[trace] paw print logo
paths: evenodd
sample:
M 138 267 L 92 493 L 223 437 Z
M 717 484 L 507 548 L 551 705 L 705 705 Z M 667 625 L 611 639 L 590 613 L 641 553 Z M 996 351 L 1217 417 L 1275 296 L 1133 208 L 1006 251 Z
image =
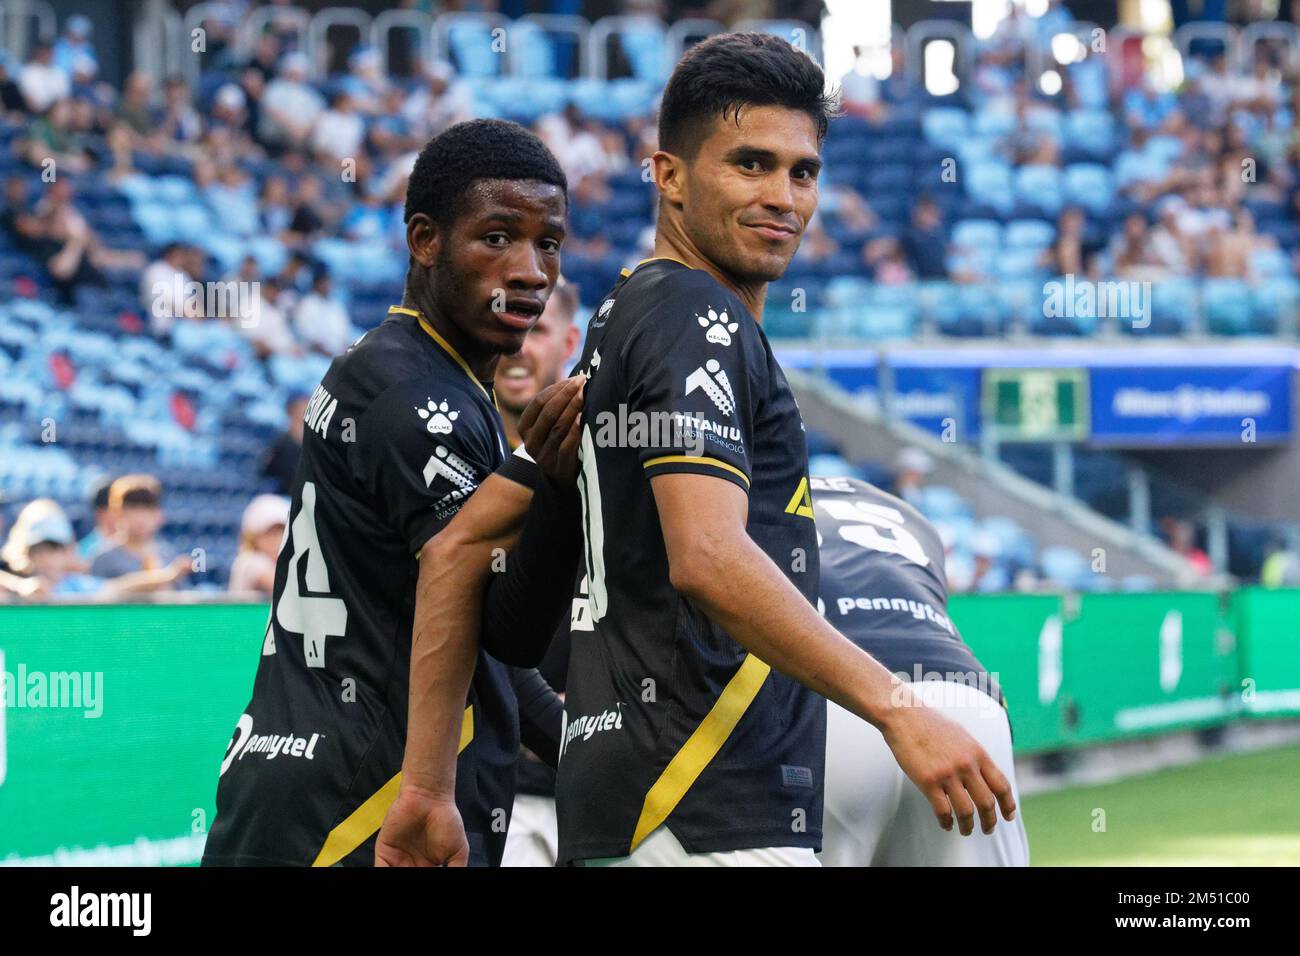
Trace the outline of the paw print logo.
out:
M 449 410 L 449 404 L 445 399 L 439 404 L 435 404 L 432 399 L 429 399 L 425 408 L 417 408 L 417 413 L 426 423 L 426 429 L 430 434 L 441 435 L 451 434 L 453 428 L 453 423 L 459 416 L 459 411 Z
M 724 346 L 729 346 L 732 340 L 731 336 L 738 331 L 738 323 L 729 321 L 728 313 L 724 310 L 720 313 L 710 308 L 705 316 L 697 315 L 697 319 L 701 327 L 706 329 L 706 341 Z

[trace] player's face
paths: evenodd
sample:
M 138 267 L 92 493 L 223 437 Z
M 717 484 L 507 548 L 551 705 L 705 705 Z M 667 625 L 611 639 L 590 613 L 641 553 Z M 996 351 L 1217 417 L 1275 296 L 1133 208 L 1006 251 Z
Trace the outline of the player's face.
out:
M 486 353 L 516 353 L 543 311 L 560 272 L 560 247 L 565 235 L 565 197 L 559 187 L 535 181 L 481 180 L 472 183 L 465 207 L 445 235 L 439 237 L 432 292 L 441 314 L 458 327 L 462 337 Z
M 817 177 L 821 167 L 814 119 L 804 112 L 777 106 L 749 106 L 741 109 L 739 119 L 715 117 L 710 134 L 684 172 L 682 199 L 683 223 L 690 239 L 709 260 L 743 281 L 769 282 L 780 278 L 786 270 L 815 211 L 818 199 Z
M 561 314 L 564 308 L 559 297 L 551 297 L 541 317 L 526 337 L 522 348 L 517 354 L 503 356 L 497 367 L 495 381 L 495 392 L 502 408 L 516 415 L 520 414 L 539 391 L 559 380 L 563 371 L 563 366 L 576 344 L 579 333 L 570 316 Z

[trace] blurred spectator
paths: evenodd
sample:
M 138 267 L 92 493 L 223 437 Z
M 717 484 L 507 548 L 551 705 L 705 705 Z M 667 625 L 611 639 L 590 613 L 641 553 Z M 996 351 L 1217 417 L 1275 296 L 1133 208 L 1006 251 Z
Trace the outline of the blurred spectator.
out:
M 18 114 L 25 114 L 28 109 L 27 101 L 21 89 L 13 77 L 9 56 L 0 50 L 0 114 L 17 119 Z
M 43 597 L 94 593 L 102 587 L 102 582 L 79 572 L 74 548 L 75 538 L 71 524 L 58 504 L 50 499 L 38 499 L 28 503 L 19 513 L 4 546 L 4 561 L 12 573 L 28 579 L 28 587 L 14 589 L 26 597 Z
M 862 46 L 856 44 L 853 48 L 854 58 L 854 66 L 840 79 L 840 87 L 843 109 L 846 114 L 863 118 L 872 123 L 878 123 L 887 116 L 888 109 L 881 97 L 881 83 L 871 72 L 869 61 Z
M 906 284 L 915 279 L 899 240 L 892 236 L 882 236 L 865 242 L 862 252 L 862 260 L 873 280 L 882 284 Z
M 160 129 L 161 116 L 153 104 L 153 77 L 144 71 L 136 71 L 128 77 L 116 115 L 130 130 L 135 148 L 147 152 L 159 152 L 163 144 L 155 137 Z
M 204 130 L 202 118 L 192 104 L 190 88 L 184 79 L 179 77 L 169 77 L 164 86 L 164 98 L 161 131 L 168 138 L 175 143 L 192 144 L 198 142 L 202 137 Z
M 455 68 L 445 60 L 433 60 L 425 69 L 425 84 L 419 87 L 406 99 L 401 111 L 413 134 L 423 140 L 428 140 L 446 128 L 473 116 L 473 94 L 465 84 L 457 80 Z
M 263 454 L 260 475 L 271 480 L 277 492 L 284 495 L 292 494 L 300 460 L 304 426 L 304 417 L 309 396 L 295 393 L 289 400 L 286 407 L 287 417 L 285 430 L 278 435 Z
M 258 282 L 251 314 L 240 316 L 237 327 L 239 331 L 253 346 L 259 357 L 281 354 L 297 354 L 300 350 L 290 331 L 289 322 L 280 305 L 280 286 L 274 278 L 263 278 Z
M 79 61 L 88 61 L 97 67 L 97 61 L 95 51 L 90 39 L 92 31 L 92 23 L 86 16 L 77 14 L 69 17 L 65 23 L 63 32 L 55 42 L 52 52 L 52 63 L 69 75 L 73 74 L 74 68 Z
M 349 158 L 356 162 L 360 155 L 365 132 L 365 123 L 354 107 L 353 98 L 346 92 L 337 92 L 332 99 L 329 108 L 318 114 L 310 136 L 310 146 L 319 161 L 334 164 Z
M 301 298 L 294 309 L 293 328 L 297 338 L 303 345 L 323 355 L 331 357 L 342 354 L 355 340 L 359 334 L 353 325 L 346 310 L 334 294 L 333 280 L 328 271 L 322 269 L 316 272 L 310 292 Z
M 176 319 L 185 316 L 185 285 L 194 278 L 186 271 L 190 260 L 187 248 L 183 243 L 173 242 L 164 246 L 158 259 L 148 265 L 142 274 L 139 286 L 141 308 L 146 312 L 151 332 L 157 336 L 164 336 L 170 333 Z
M 919 506 L 921 488 L 934 469 L 934 462 L 930 455 L 918 448 L 908 447 L 900 452 L 895 462 L 893 493 L 914 506 Z
M 1283 542 L 1275 540 L 1269 543 L 1267 555 L 1262 564 L 1260 574 L 1260 583 L 1263 587 L 1272 589 L 1281 588 L 1300 588 L 1300 555 L 1286 547 Z
M 304 146 L 318 117 L 326 107 L 324 101 L 307 80 L 309 62 L 305 54 L 295 52 L 286 55 L 281 63 L 279 75 L 268 83 L 261 99 L 262 112 L 259 138 L 270 147 L 279 149 Z
M 902 249 L 912 273 L 919 279 L 944 279 L 949 276 L 946 263 L 947 237 L 938 205 L 932 199 L 923 196 L 917 200 L 913 210 L 911 226 L 904 232 L 901 241 Z
M 276 560 L 284 535 L 290 511 L 290 502 L 287 497 L 269 494 L 255 496 L 244 510 L 241 523 L 239 550 L 231 566 L 228 588 L 233 592 L 259 592 L 268 596 L 273 592 Z
M 53 64 L 53 49 L 49 44 L 39 43 L 34 46 L 30 60 L 19 73 L 18 84 L 25 98 L 28 110 L 33 113 L 44 113 L 57 101 L 67 97 L 71 90 L 70 75 Z
M 91 506 L 93 518 L 93 527 L 80 541 L 77 546 L 77 553 L 84 560 L 91 561 L 106 544 L 113 539 L 116 527 L 113 512 L 109 504 L 109 495 L 113 479 L 104 478 L 96 485 L 91 500 Z
M 53 103 L 47 112 L 32 123 L 23 142 L 23 156 L 30 165 L 45 174 L 51 169 L 61 172 L 81 173 L 89 169 L 93 161 L 87 146 L 86 137 L 75 128 L 73 120 L 73 101 L 64 97 Z
M 187 554 L 173 560 L 171 551 L 156 537 L 164 522 L 161 501 L 162 488 L 157 479 L 150 475 L 134 474 L 120 477 L 113 482 L 109 494 L 109 507 L 113 515 L 115 532 L 91 563 L 91 575 L 112 579 L 138 571 L 171 571 L 173 576 L 158 583 L 164 589 L 189 573 L 191 565 Z
M 1161 532 L 1169 547 L 1188 561 L 1199 575 L 1208 576 L 1214 574 L 1214 568 L 1206 552 L 1196 545 L 1196 530 L 1190 521 L 1166 515 L 1160 522 Z

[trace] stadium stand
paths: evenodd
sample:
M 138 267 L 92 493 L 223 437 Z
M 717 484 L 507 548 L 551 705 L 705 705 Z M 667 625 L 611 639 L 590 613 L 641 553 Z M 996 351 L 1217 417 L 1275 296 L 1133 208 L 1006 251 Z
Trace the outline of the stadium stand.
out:
M 7 197 L 0 247 L 0 481 L 13 501 L 50 496 L 88 528 L 87 490 L 105 474 L 156 474 L 166 491 L 166 539 L 179 549 L 205 548 L 208 569 L 198 586 L 221 587 L 234 554 L 243 506 L 268 485 L 258 459 L 280 429 L 288 399 L 313 388 L 327 362 L 313 318 L 294 311 L 318 276 L 329 274 L 345 337 L 374 326 L 399 294 L 405 259 L 400 200 L 417 148 L 459 118 L 494 115 L 532 125 L 560 157 L 572 184 L 572 232 L 563 267 L 590 305 L 648 247 L 654 202 L 640 165 L 653 149 L 655 100 L 667 70 L 688 39 L 723 28 L 707 20 L 667 24 L 643 18 L 524 17 L 508 59 L 490 52 L 496 15 L 452 14 L 354 22 L 359 41 L 340 41 L 334 26 L 288 4 L 258 9 L 236 22 L 225 4 L 201 4 L 163 24 L 167 31 L 204 25 L 210 44 L 196 71 L 138 70 L 118 89 L 98 79 L 94 47 L 80 25 L 24 61 L 1 63 L 0 171 Z M 975 44 L 968 85 L 951 97 L 928 94 L 897 47 L 894 75 L 853 94 L 827 140 L 822 212 L 787 275 L 770 290 L 766 330 L 775 341 L 820 346 L 969 340 L 1094 339 L 1119 345 L 1139 331 L 1109 317 L 1044 315 L 1041 288 L 1064 273 L 1154 282 L 1151 324 L 1140 335 L 1195 340 L 1294 335 L 1300 283 L 1294 276 L 1300 217 L 1300 153 L 1284 132 L 1293 126 L 1300 88 L 1274 48 L 1258 45 L 1254 73 L 1213 45 L 1183 63 L 1187 80 L 1173 93 L 1146 78 L 1111 76 L 1084 44 L 1059 77 L 1060 94 L 1044 95 L 1028 70 L 1053 36 L 1084 30 L 1057 4 L 1048 15 Z M 980 566 L 979 588 L 1004 588 L 1027 579 L 1077 587 L 1079 559 L 997 513 L 977 520 L 960 499 L 931 486 L 920 505 L 952 538 L 956 568 Z M 1102 452 L 1079 458 L 1074 493 L 1103 514 L 1121 515 L 1113 495 L 1122 460 Z M 187 285 L 141 282 L 148 262 L 191 282 L 226 281 L 256 288 L 254 302 L 201 303 L 186 316 Z M 1235 524 L 1236 570 L 1254 571 L 1265 556 L 1263 528 Z M 826 445 L 813 469 L 845 469 L 888 483 L 889 461 L 848 462 Z M 1005 451 L 1016 471 L 1051 485 L 1046 451 Z M 1240 187 L 1243 158 L 1259 159 L 1249 197 Z M 423 58 L 411 37 L 426 37 L 437 58 Z M 770 21 L 756 26 L 778 32 L 801 26 Z

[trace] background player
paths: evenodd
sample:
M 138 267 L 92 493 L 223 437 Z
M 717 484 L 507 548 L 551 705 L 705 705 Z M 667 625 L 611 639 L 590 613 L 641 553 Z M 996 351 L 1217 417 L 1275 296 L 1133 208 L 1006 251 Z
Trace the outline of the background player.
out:
M 427 581 L 437 570 L 436 549 L 428 546 L 477 487 L 508 455 L 491 385 L 498 356 L 518 351 L 557 280 L 567 204 L 566 179 L 545 145 L 517 124 L 480 120 L 453 126 L 423 148 L 408 183 L 405 216 L 410 261 L 402 305 L 332 364 L 306 408 L 302 460 L 292 495 L 292 516 L 277 563 L 273 601 L 252 696 L 222 764 L 215 819 L 203 858 L 208 864 L 370 864 L 376 860 L 375 835 L 400 786 L 414 792 L 421 781 L 403 781 L 399 772 L 408 722 L 408 682 L 412 727 L 435 727 L 457 770 L 450 789 L 431 795 L 431 802 L 466 831 L 445 854 L 458 862 L 495 863 L 500 857 L 513 788 L 513 766 L 518 747 L 514 689 L 505 667 L 482 653 L 446 660 L 426 636 L 440 609 L 428 601 Z M 451 680 L 450 667 L 460 692 L 444 712 L 426 709 L 427 681 Z
M 944 569 L 944 549 L 936 529 L 913 506 L 857 478 L 810 478 L 820 546 L 820 604 L 827 619 L 843 634 L 894 673 L 914 682 L 910 689 L 925 703 L 959 724 L 982 745 L 1015 790 L 1010 723 L 998 684 L 964 643 L 947 613 L 948 590 Z M 1021 818 L 1000 824 L 991 834 L 975 834 L 966 839 L 934 828 L 928 803 L 906 777 L 879 731 L 833 702 L 828 707 L 823 848 L 819 858 L 824 865 L 1028 866 L 1027 839 Z

